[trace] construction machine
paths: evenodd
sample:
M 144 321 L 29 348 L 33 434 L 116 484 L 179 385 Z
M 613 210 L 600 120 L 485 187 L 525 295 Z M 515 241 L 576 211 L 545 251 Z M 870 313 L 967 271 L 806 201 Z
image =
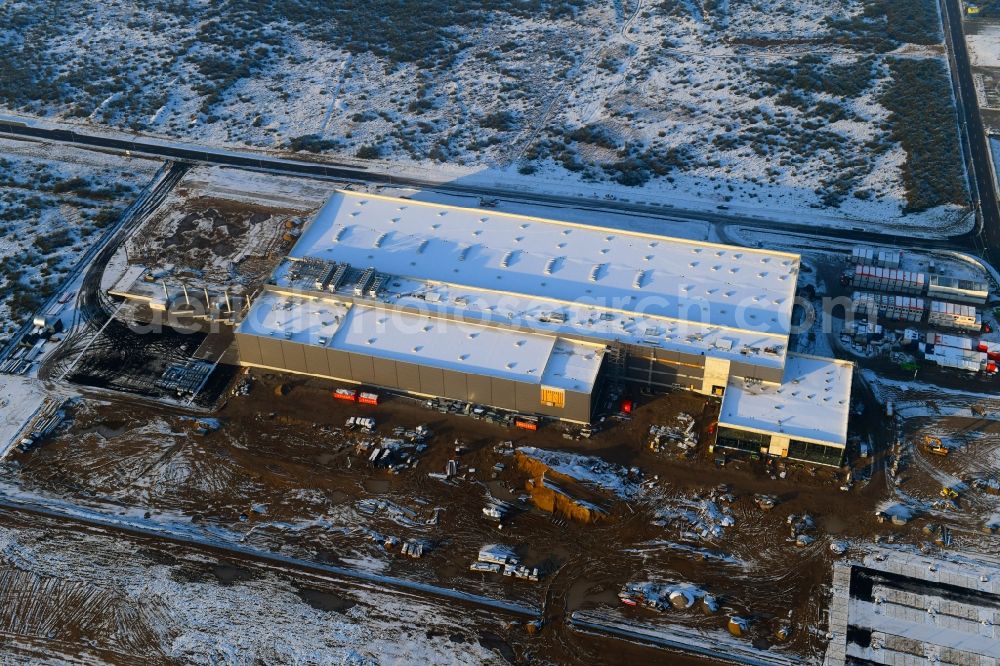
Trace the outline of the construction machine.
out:
M 947 456 L 949 452 L 948 447 L 944 446 L 940 438 L 929 436 L 924 436 L 923 441 L 923 448 L 930 453 L 942 456 Z

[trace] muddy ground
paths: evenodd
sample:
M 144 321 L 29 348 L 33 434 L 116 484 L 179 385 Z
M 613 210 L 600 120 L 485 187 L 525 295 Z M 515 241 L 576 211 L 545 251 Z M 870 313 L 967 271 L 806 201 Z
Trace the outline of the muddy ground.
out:
M 7 470 L 24 489 L 100 508 L 138 507 L 153 520 L 185 520 L 221 529 L 228 537 L 268 550 L 529 603 L 543 609 L 548 627 L 517 650 L 519 658 L 529 655 L 556 663 L 621 663 L 604 639 L 586 638 L 563 624 L 573 610 L 600 608 L 645 622 L 670 622 L 722 631 L 729 613 L 754 619 L 748 641 L 759 647 L 815 658 L 822 653 L 832 540 L 856 547 L 880 534 L 919 540 L 918 525 L 894 527 L 877 524 L 873 511 L 892 493 L 879 455 L 861 461 L 852 490 L 843 492 L 844 472 L 792 464 L 773 469 L 749 460 L 717 467 L 704 444 L 689 452 L 673 447 L 657 454 L 646 446 L 650 424 L 671 424 L 681 412 L 694 415 L 703 434 L 714 414 L 706 399 L 686 392 L 643 398 L 631 421 L 613 424 L 589 440 L 568 440 L 556 425 L 532 433 L 427 409 L 421 401 L 393 396 L 375 408 L 332 400 L 332 382 L 258 374 L 248 395 L 233 396 L 216 415 L 220 429 L 200 435 L 197 418 L 179 410 L 92 400 L 80 401 L 66 426 L 39 448 L 14 454 Z M 639 467 L 647 488 L 626 500 L 605 492 L 609 516 L 595 525 L 578 524 L 518 502 L 529 476 L 495 446 L 503 441 L 596 456 L 624 467 Z M 721 598 L 721 613 L 707 616 L 699 611 L 657 611 L 619 607 L 617 593 L 625 582 L 645 580 L 690 584 Z M 415 468 L 395 473 L 371 467 L 356 444 L 424 423 L 435 433 Z M 481 546 L 488 542 L 515 545 L 526 563 L 543 569 L 544 578 L 537 584 L 467 570 Z M 815 519 L 814 542 L 802 548 L 791 540 L 787 517 L 806 513 Z M 481 514 L 489 495 L 522 507 L 501 527 Z M 416 561 L 382 545 L 387 537 L 424 542 L 429 552 Z M 346 418 L 371 415 L 378 423 L 375 436 L 344 430 Z M 459 477 L 446 481 L 427 475 L 443 471 L 449 458 L 459 461 Z M 793 633 L 788 643 L 777 642 L 772 631 L 790 616 Z M 777 507 L 765 512 L 754 501 L 759 492 L 777 497 Z M 506 466 L 493 479 L 496 463 Z M 456 455 L 456 442 L 467 449 Z
M 252 289 L 267 277 L 279 258 L 288 252 L 302 226 L 316 211 L 334 186 L 319 187 L 306 181 L 284 190 L 281 186 L 293 182 L 283 178 L 258 191 L 240 192 L 232 190 L 229 171 L 203 167 L 191 170 L 156 211 L 127 242 L 127 263 L 165 271 L 173 277 L 218 285 L 240 284 Z

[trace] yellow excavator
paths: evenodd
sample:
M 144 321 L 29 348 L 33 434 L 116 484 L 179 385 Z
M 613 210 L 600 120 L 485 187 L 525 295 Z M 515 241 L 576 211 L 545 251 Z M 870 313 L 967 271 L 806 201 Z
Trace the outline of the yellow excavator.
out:
M 929 436 L 924 436 L 923 441 L 923 448 L 930 453 L 942 456 L 947 456 L 949 452 L 948 447 L 944 446 L 940 438 Z
M 959 497 L 959 492 L 950 487 L 944 486 L 940 492 L 940 496 L 947 499 L 957 500 Z

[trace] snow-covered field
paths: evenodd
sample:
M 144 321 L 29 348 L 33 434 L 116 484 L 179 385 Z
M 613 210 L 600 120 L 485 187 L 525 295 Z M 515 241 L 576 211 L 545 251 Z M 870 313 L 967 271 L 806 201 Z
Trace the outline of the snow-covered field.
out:
M 40 143 L 0 139 L 0 343 L 52 293 L 76 262 L 99 237 L 102 229 L 113 223 L 152 176 L 159 164 L 148 160 L 126 159 L 100 153 L 52 146 Z
M 0 598 L 5 609 L 0 627 L 6 637 L 5 658 L 32 663 L 32 656 L 52 659 L 65 648 L 69 662 L 112 663 L 123 660 L 147 663 L 231 664 L 286 663 L 305 664 L 503 664 L 502 659 L 475 639 L 474 616 L 410 598 L 372 589 L 358 590 L 340 586 L 334 593 L 304 590 L 283 574 L 234 570 L 193 555 L 158 559 L 123 542 L 83 533 L 31 527 L 16 529 L 0 526 Z
M 647 202 L 784 219 L 790 216 L 832 226 L 880 226 L 890 221 L 902 227 L 954 231 L 963 209 L 954 191 L 929 209 L 904 215 L 906 150 L 889 134 L 884 94 L 893 79 L 885 52 L 944 63 L 933 26 L 895 34 L 890 44 L 874 41 L 896 17 L 880 18 L 885 6 L 872 0 L 719 2 L 559 0 L 528 10 L 520 3 L 421 3 L 401 13 L 394 3 L 324 5 L 310 13 L 295 11 L 295 3 L 257 8 L 166 6 L 136 12 L 132 2 L 88 0 L 44 21 L 37 20 L 33 1 L 6 7 L 0 17 L 22 27 L 0 34 L 0 44 L 12 49 L 12 65 L 60 74 L 66 84 L 59 90 L 0 87 L 0 106 L 21 113 L 211 143 L 318 152 L 406 173 L 589 197 L 619 196 Z M 118 47 L 141 42 L 142 50 Z M 875 6 L 873 20 L 860 18 Z
M 41 409 L 48 394 L 44 386 L 37 380 L 24 377 L 8 375 L 0 375 L 0 457 L 5 456 L 11 447 L 17 443 L 17 438 L 31 418 Z

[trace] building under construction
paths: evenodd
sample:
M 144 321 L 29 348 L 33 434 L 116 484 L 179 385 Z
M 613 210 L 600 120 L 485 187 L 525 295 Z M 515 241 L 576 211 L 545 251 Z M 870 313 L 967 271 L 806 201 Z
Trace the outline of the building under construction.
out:
M 353 192 L 337 192 L 324 206 L 274 273 L 236 331 L 242 364 L 394 389 L 421 396 L 443 397 L 580 423 L 590 422 L 605 382 L 638 384 L 650 388 L 682 387 L 723 398 L 742 393 L 746 385 L 771 387 L 795 407 L 777 418 L 768 413 L 742 426 L 756 435 L 788 429 L 813 402 L 842 424 L 813 438 L 843 452 L 852 374 L 838 370 L 834 404 L 829 391 L 812 396 L 785 387 L 788 343 L 799 262 L 795 254 L 729 246 Z

